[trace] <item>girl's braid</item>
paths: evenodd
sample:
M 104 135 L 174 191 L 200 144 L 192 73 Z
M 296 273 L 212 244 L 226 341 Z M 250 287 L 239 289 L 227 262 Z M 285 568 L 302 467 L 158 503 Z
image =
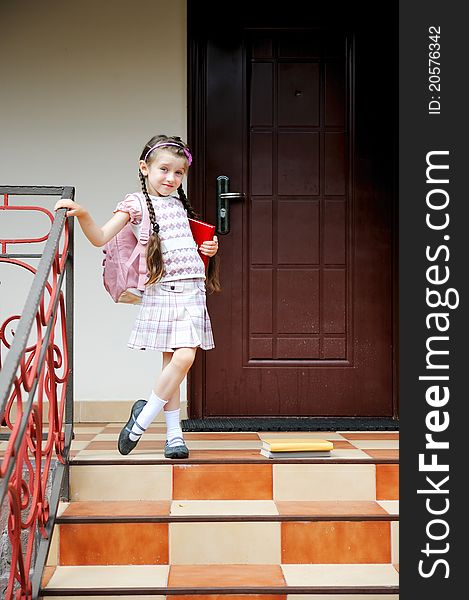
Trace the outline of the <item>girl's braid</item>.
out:
M 179 198 L 181 201 L 189 217 L 193 218 L 197 218 L 199 216 L 198 215 L 193 208 L 189 202 L 186 196 L 181 184 L 177 190 L 178 192 Z
M 159 231 L 159 225 L 156 220 L 156 217 L 153 205 L 148 193 L 146 185 L 145 178 L 140 169 L 139 170 L 139 176 L 141 183 L 142 191 L 145 197 L 149 213 L 151 225 L 152 225 L 153 232 L 156 236 Z

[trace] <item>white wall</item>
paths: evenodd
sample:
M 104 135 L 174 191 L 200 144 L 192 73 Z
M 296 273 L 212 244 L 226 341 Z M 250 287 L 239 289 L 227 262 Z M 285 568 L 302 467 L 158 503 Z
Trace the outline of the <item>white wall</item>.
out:
M 0 5 L 1 36 L 0 43 L 1 110 L 0 115 L 0 185 L 70 185 L 76 187 L 76 200 L 89 208 L 98 223 L 103 223 L 110 217 L 117 202 L 128 192 L 138 188 L 137 161 L 142 148 L 151 136 L 158 133 L 186 136 L 186 0 L 149 0 L 142 3 L 131 0 L 21 0 L 1 0 Z M 75 381 L 76 399 L 128 400 L 147 395 L 160 369 L 160 353 L 129 350 L 126 346 L 137 308 L 114 304 L 102 287 L 101 278 L 102 250 L 92 247 L 77 226 L 75 246 Z M 21 228 L 24 221 L 15 216 L 15 229 Z M 3 280 L 1 294 L 5 294 L 7 278 Z

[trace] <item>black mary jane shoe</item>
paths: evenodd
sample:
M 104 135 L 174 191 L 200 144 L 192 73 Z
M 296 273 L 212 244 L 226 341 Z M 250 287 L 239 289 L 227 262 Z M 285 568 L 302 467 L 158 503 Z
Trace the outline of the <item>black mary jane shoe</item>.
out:
M 140 414 L 147 402 L 145 399 L 139 399 L 132 405 L 130 417 L 128 421 L 119 434 L 118 443 L 118 449 L 121 455 L 128 455 L 135 447 L 144 431 L 137 422 L 137 426 L 143 430 L 137 440 L 131 440 L 129 436 L 139 414 Z
M 167 440 L 164 449 L 164 454 L 165 458 L 174 459 L 185 459 L 189 457 L 189 451 L 187 447 L 184 442 L 183 438 L 179 438 L 182 444 L 172 447 L 168 446 Z

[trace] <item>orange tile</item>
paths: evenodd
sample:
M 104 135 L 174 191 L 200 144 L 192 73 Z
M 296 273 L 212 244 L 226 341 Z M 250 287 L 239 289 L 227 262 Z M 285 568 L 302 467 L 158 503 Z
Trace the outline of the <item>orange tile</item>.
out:
M 399 465 L 389 464 L 376 464 L 376 500 L 399 500 Z
M 228 596 L 226 594 L 192 595 L 179 595 L 178 593 L 177 598 L 179 600 L 227 600 L 228 597 L 230 600 L 287 600 L 287 595 L 276 595 L 254 594 L 248 594 L 244 595 L 238 594 L 231 594 Z M 172 598 L 169 595 L 168 598 Z
M 169 572 L 168 587 L 172 588 L 183 587 L 239 587 L 243 586 L 258 587 L 262 586 L 269 587 L 282 587 L 286 585 L 280 565 L 227 564 L 207 564 L 205 565 L 172 565 Z
M 241 450 L 233 449 L 226 450 L 220 449 L 202 449 L 192 450 L 190 447 L 190 442 L 188 442 L 190 453 L 190 459 L 217 459 L 221 460 L 230 458 L 233 459 L 265 460 L 269 460 L 264 458 L 258 449 L 239 449 Z
M 359 432 L 355 433 L 340 433 L 345 438 L 351 440 L 399 440 L 399 432 L 393 433 L 389 433 L 391 432 L 385 433 L 386 432 L 380 433 L 368 433 L 364 432 L 362 433 Z
M 282 563 L 287 564 L 341 564 L 389 563 L 391 559 L 391 545 L 390 526 L 389 522 L 365 521 L 329 521 L 325 522 L 285 522 L 281 523 Z
M 377 502 L 371 501 L 276 501 L 276 505 L 280 515 L 306 515 L 310 516 L 314 515 L 321 516 L 346 516 L 369 515 L 389 515 Z
M 363 449 L 361 450 L 371 457 L 377 459 L 384 459 L 399 460 L 399 449 Z
M 331 440 L 333 444 L 334 449 L 356 449 L 356 446 L 349 442 L 340 440 Z
M 90 441 L 100 432 L 95 432 L 97 433 L 85 433 L 79 434 L 81 433 L 75 433 L 73 440 L 74 441 Z
M 226 500 L 240 500 L 244 499 L 263 500 L 269 500 L 273 499 L 272 472 L 272 464 L 267 464 L 186 464 L 181 466 L 173 465 L 173 499 Z
M 165 516 L 170 514 L 171 501 L 79 501 L 70 503 L 62 515 L 67 517 L 74 516 Z
M 57 567 L 53 566 L 47 566 L 44 568 L 43 575 L 41 585 L 42 587 L 46 587 Z
M 108 565 L 131 564 L 168 564 L 168 523 L 108 523 L 102 524 L 60 525 L 60 546 L 59 559 L 60 565 Z

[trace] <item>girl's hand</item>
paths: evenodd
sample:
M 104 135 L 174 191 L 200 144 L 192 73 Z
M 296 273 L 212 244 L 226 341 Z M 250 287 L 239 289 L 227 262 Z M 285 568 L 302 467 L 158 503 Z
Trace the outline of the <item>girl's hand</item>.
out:
M 214 236 L 212 241 L 206 241 L 202 243 L 199 247 L 200 252 L 205 255 L 211 257 L 212 257 L 217 253 L 218 249 L 218 241 L 217 236 Z
M 81 229 L 93 246 L 102 247 L 120 231 L 128 222 L 130 218 L 129 213 L 121 211 L 116 212 L 107 223 L 100 227 L 96 224 L 90 214 L 85 208 L 73 201 L 69 200 L 59 200 L 55 205 L 54 210 L 62 208 L 67 208 L 67 216 L 73 216 L 78 217 Z
M 88 214 L 88 211 L 83 207 L 77 203 L 71 200 L 59 200 L 54 207 L 54 211 L 60 208 L 68 208 L 67 216 L 84 217 Z

